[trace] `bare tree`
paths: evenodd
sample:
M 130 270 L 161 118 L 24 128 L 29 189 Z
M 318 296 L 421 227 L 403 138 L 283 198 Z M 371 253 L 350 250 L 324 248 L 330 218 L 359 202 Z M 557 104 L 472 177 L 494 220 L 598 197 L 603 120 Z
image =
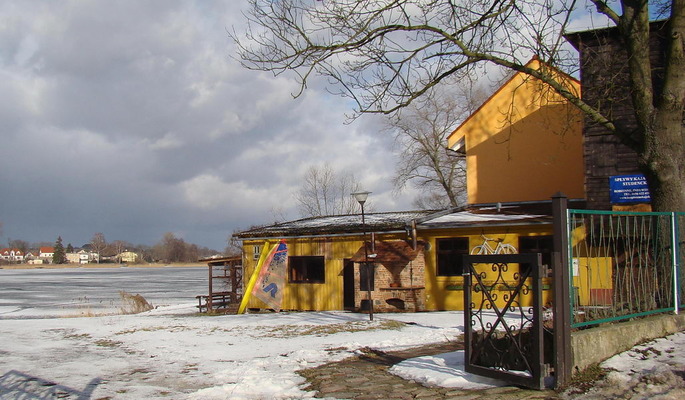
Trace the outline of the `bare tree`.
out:
M 647 177 L 652 194 L 652 205 L 657 210 L 685 211 L 685 137 L 683 125 L 685 101 L 685 4 L 682 0 L 646 1 L 620 0 L 621 12 L 614 11 L 606 0 L 589 0 L 595 9 L 614 25 L 627 53 L 626 63 L 630 76 L 629 85 L 636 126 L 628 126 L 598 105 L 589 104 L 568 88 L 563 74 L 556 73 L 559 69 L 571 74 L 577 66 L 577 58 L 562 38 L 573 12 L 583 13 L 582 6 L 575 0 L 464 1 L 410 0 L 330 0 L 315 2 L 304 0 L 250 0 L 251 7 L 247 14 L 248 27 L 244 36 L 232 34 L 238 45 L 238 53 L 245 67 L 279 73 L 287 70 L 297 72 L 301 85 L 299 95 L 313 75 L 325 76 L 332 84 L 332 90 L 353 100 L 357 106 L 356 113 L 391 113 L 406 106 L 448 78 L 465 79 L 485 65 L 493 65 L 525 73 L 544 82 L 584 113 L 589 120 L 604 127 L 638 153 L 640 166 Z M 650 8 L 668 18 L 663 79 L 654 79 L 650 57 Z M 525 64 L 534 54 L 543 62 L 538 69 Z
M 353 174 L 349 173 L 336 173 L 328 163 L 321 166 L 312 166 L 307 169 L 300 190 L 296 193 L 296 197 L 301 215 L 305 217 L 318 216 L 351 214 L 357 211 L 357 202 L 351 197 L 350 193 L 360 190 L 360 185 L 356 180 Z
M 121 253 L 125 251 L 128 246 L 129 245 L 125 242 L 121 240 L 115 240 L 110 244 L 110 248 L 112 252 L 116 257 L 118 263 L 121 263 Z
M 107 243 L 104 234 L 99 232 L 94 234 L 90 242 L 92 251 L 97 254 L 97 263 L 101 262 L 100 261 L 100 256 L 103 251 L 107 248 Z
M 464 155 L 453 151 L 447 148 L 447 138 L 456 127 L 461 122 L 477 107 L 477 103 L 485 97 L 481 91 L 471 92 L 467 86 L 455 86 L 454 93 L 449 94 L 436 88 L 391 117 L 387 121 L 388 128 L 395 136 L 395 145 L 399 156 L 394 181 L 396 190 L 400 191 L 410 183 L 421 190 L 421 194 L 415 201 L 416 206 L 423 209 L 439 209 L 464 205 L 466 184 Z
M 227 245 L 224 250 L 224 253 L 227 257 L 238 256 L 242 255 L 242 241 L 233 236 L 243 230 L 236 228 L 233 232 L 227 239 Z
M 9 240 L 8 238 L 9 247 L 11 248 L 15 248 L 20 250 L 25 254 L 27 253 L 30 248 L 30 244 L 26 241 L 22 240 Z
M 202 252 L 199 246 L 195 244 L 189 243 L 186 246 L 184 257 L 184 261 L 190 262 L 194 262 L 198 261 L 201 257 Z
M 185 261 L 186 253 L 186 245 L 185 241 L 181 238 L 177 238 L 173 233 L 167 231 L 164 235 L 160 244 L 162 254 L 161 255 L 163 260 L 167 262 L 174 262 Z

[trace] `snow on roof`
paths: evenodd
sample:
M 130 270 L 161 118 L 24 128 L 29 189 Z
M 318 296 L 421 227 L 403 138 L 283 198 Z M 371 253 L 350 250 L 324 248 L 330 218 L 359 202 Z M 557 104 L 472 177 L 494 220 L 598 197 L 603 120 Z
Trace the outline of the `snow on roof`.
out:
M 548 215 L 536 214 L 512 214 L 504 212 L 498 213 L 489 213 L 475 212 L 471 210 L 465 210 L 435 217 L 417 224 L 417 229 L 426 228 L 444 228 L 488 225 L 500 225 L 540 223 L 551 223 L 551 219 Z
M 360 214 L 313 217 L 256 228 L 238 233 L 233 236 L 239 238 L 274 237 L 335 234 L 362 233 L 365 228 L 367 232 L 374 232 L 403 230 L 412 220 L 428 216 L 436 211 L 405 211 L 401 212 L 370 213 L 365 215 L 365 226 L 362 225 L 362 219 Z
M 238 233 L 233 236 L 242 239 L 270 237 L 317 236 L 353 234 L 361 234 L 366 228 L 366 232 L 388 232 L 404 230 L 411 225 L 412 221 L 416 221 L 418 229 L 458 228 L 478 226 L 547 224 L 551 223 L 550 212 L 546 211 L 547 206 L 537 204 L 533 206 L 505 206 L 447 210 L 438 212 L 434 211 L 414 211 L 375 213 L 365 214 L 365 227 L 362 225 L 361 214 L 313 217 L 256 228 Z

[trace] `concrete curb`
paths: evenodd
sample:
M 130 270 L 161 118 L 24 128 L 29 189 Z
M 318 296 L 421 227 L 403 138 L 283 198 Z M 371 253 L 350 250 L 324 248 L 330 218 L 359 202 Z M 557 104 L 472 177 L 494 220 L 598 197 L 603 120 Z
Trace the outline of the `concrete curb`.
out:
M 583 370 L 589 366 L 605 360 L 616 354 L 626 351 L 643 342 L 663 337 L 685 330 L 685 315 L 661 315 L 637 320 L 597 327 L 571 333 L 571 343 L 573 355 L 573 372 L 575 373 Z

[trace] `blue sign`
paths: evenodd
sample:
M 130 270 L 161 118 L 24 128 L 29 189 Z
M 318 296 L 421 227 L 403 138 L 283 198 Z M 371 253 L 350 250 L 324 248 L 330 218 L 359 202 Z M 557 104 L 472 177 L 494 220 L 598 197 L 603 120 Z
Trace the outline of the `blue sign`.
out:
M 614 176 L 610 177 L 610 195 L 611 203 L 647 203 L 651 201 L 647 181 L 644 175 L 623 175 L 621 176 Z

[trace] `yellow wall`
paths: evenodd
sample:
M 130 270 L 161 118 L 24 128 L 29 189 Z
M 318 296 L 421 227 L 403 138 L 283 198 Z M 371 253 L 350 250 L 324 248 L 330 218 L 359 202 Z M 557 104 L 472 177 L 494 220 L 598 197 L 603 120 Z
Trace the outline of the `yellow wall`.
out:
M 325 256 L 325 283 L 309 284 L 286 283 L 282 306 L 283 310 L 343 310 L 343 260 L 350 257 L 363 245 L 360 237 L 336 237 L 324 239 L 287 239 L 289 256 Z M 469 237 L 469 250 L 484 243 L 481 234 L 494 239 L 503 238 L 503 244 L 510 244 L 518 250 L 520 236 L 552 235 L 552 227 L 548 225 L 470 228 L 443 230 L 419 231 L 419 239 L 429 244 L 425 253 L 425 310 L 464 310 L 463 276 L 437 276 L 436 255 L 436 242 L 438 238 Z M 574 278 L 581 304 L 589 304 L 590 289 L 611 289 L 611 258 L 588 254 L 579 261 L 580 276 Z M 253 256 L 254 244 L 263 245 L 264 241 L 244 241 L 244 278 L 247 283 L 257 262 Z M 543 278 L 543 304 L 549 304 L 553 298 L 550 278 Z M 376 240 L 396 240 L 407 239 L 405 235 L 377 235 Z M 259 300 L 252 297 L 247 308 L 269 308 Z M 513 282 L 513 274 L 518 271 L 518 265 L 511 265 L 505 279 Z M 583 232 L 579 231 L 573 234 L 574 244 L 583 239 Z M 504 292 L 500 292 L 498 306 L 505 306 Z M 526 296 L 524 306 L 530 305 L 530 296 Z M 588 266 L 593 266 L 592 273 L 588 273 Z M 271 244 L 278 242 L 274 239 Z
M 603 247 L 593 247 L 589 245 L 587 238 L 587 227 L 583 224 L 572 229 L 570 237 L 573 249 L 572 253 L 573 271 L 572 278 L 577 297 L 575 300 L 582 306 L 611 304 L 613 296 L 613 265 L 614 261 L 609 248 Z
M 428 241 L 430 250 L 426 252 L 426 267 L 425 271 L 426 289 L 426 309 L 430 311 L 435 310 L 464 310 L 464 293 L 463 289 L 464 278 L 460 276 L 437 276 L 436 253 L 436 240 L 440 238 L 461 237 L 469 237 L 469 250 L 483 243 L 482 235 L 495 239 L 499 238 L 503 239 L 503 244 L 510 244 L 518 250 L 518 236 L 529 236 L 552 235 L 552 226 L 526 226 L 524 227 L 502 227 L 476 228 L 439 231 L 430 231 L 427 235 L 420 233 L 422 240 Z M 513 280 L 513 273 L 518 271 L 517 265 L 511 265 L 509 271 L 505 276 L 509 281 Z M 551 290 L 543 290 L 543 304 L 547 304 L 552 298 Z M 497 302 L 498 306 L 503 306 L 505 303 L 501 294 Z M 544 279 L 543 284 L 549 284 L 549 279 Z M 476 266 L 480 268 L 484 266 Z
M 571 198 L 584 198 L 584 174 L 582 144 L 582 117 L 580 112 L 541 82 L 521 73 L 517 73 L 448 137 L 448 144 L 452 149 L 463 137 L 466 154 L 468 203 L 473 204 L 540 200 L 547 200 L 556 192 L 561 191 Z M 567 77 L 570 89 L 578 93 L 581 87 L 577 81 Z M 534 60 L 529 65 L 535 68 L 540 67 L 540 63 Z
M 574 265 L 573 285 L 578 292 L 576 301 L 579 301 L 579 305 L 604 305 L 605 303 L 591 297 L 591 291 L 595 290 L 606 291 L 605 297 L 599 297 L 609 301 L 612 297 L 613 282 L 612 269 L 613 258 L 609 257 L 582 257 L 573 259 Z
M 330 310 L 343 310 L 343 260 L 352 257 L 362 246 L 362 236 L 348 237 L 287 239 L 288 256 L 325 256 L 325 282 L 308 284 L 300 283 L 286 283 L 284 290 L 281 308 L 285 310 L 315 310 L 319 311 Z M 257 262 L 254 258 L 254 245 L 263 245 L 265 241 L 245 241 L 243 245 L 244 253 L 244 278 L 246 282 L 252 274 Z M 257 298 L 251 298 L 248 304 L 248 308 L 269 308 Z M 395 240 L 401 238 L 395 235 L 377 235 L 375 240 Z M 278 240 L 271 240 L 271 245 Z

